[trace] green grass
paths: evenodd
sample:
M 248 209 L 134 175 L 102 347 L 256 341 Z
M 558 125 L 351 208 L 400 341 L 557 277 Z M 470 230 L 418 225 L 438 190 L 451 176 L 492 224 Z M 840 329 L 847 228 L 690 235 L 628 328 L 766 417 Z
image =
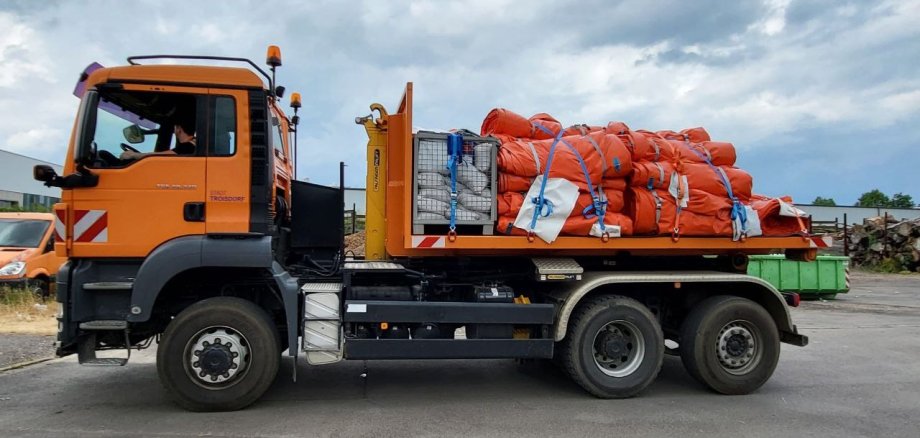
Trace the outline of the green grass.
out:
M 56 331 L 57 322 L 55 316 L 60 306 L 57 302 L 50 300 L 45 301 L 40 296 L 25 288 L 0 287 L 0 333 L 24 333 L 48 335 L 53 335 Z
M 878 264 L 874 265 L 866 266 L 871 270 L 876 272 L 885 273 L 899 273 L 905 270 L 905 267 L 901 265 L 898 261 L 892 258 L 886 258 L 881 260 Z
M 355 222 L 355 232 L 363 231 L 365 228 L 366 218 L 359 216 Z M 344 220 L 344 231 L 346 235 L 351 233 L 352 229 L 352 221 L 349 217 Z

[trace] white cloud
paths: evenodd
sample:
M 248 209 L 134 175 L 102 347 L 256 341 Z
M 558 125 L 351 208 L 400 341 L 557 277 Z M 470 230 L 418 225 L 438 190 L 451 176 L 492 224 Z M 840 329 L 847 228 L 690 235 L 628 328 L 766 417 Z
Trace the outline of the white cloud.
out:
M 36 37 L 36 32 L 29 26 L 17 21 L 17 17 L 11 13 L 0 12 L 0 29 L 5 29 L 0 35 L 0 89 L 13 87 L 21 84 L 22 80 L 27 78 L 40 79 L 53 82 L 54 78 L 44 64 L 46 60 L 40 43 Z
M 65 132 L 61 129 L 42 126 L 43 127 L 33 128 L 16 132 L 9 136 L 6 145 L 6 149 L 25 155 L 32 156 L 43 156 L 50 152 L 57 152 L 61 150 L 61 146 L 66 141 Z

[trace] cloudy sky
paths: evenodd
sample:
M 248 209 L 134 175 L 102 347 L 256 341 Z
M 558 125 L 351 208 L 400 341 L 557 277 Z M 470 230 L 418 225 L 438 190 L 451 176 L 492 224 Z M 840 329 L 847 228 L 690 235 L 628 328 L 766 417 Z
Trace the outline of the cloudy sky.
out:
M 920 0 L 846 2 L 833 0 L 697 1 L 666 0 L 610 1 L 299 1 L 265 7 L 266 2 L 78 1 L 0 1 L 0 148 L 62 163 L 77 103 L 71 92 L 80 71 L 94 60 L 108 66 L 123 64 L 128 55 L 165 53 L 243 56 L 262 62 L 267 44 L 281 45 L 284 61 L 278 83 L 303 94 L 299 174 L 319 183 L 336 183 L 338 161 L 348 163 L 347 185 L 363 186 L 365 134 L 353 117 L 366 114 L 372 101 L 395 109 L 406 81 L 415 81 L 415 125 L 427 128 L 467 128 L 477 131 L 486 112 L 501 105 L 525 115 L 547 111 L 566 124 L 624 121 L 635 129 L 675 129 L 704 125 L 715 139 L 734 142 L 739 151 L 739 166 L 754 174 L 756 192 L 774 195 L 789 194 L 802 203 L 821 195 L 851 205 L 862 192 L 876 187 L 887 193 L 904 192 L 920 199 Z

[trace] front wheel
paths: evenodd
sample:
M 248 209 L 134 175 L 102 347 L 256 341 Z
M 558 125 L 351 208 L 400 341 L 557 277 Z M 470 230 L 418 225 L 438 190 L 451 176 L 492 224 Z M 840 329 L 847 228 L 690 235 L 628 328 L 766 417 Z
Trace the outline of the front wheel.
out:
M 601 398 L 624 398 L 636 395 L 648 386 L 656 377 L 662 365 L 664 350 L 664 342 L 661 328 L 657 320 L 647 307 L 633 299 L 620 296 L 602 296 L 582 304 L 573 312 L 568 333 L 562 343 L 559 360 L 572 379 L 590 393 Z
M 238 298 L 221 297 L 207 299 L 194 304 L 181 312 L 168 326 L 159 345 L 157 356 L 157 367 L 160 380 L 178 404 L 187 409 L 195 411 L 228 411 L 240 409 L 254 402 L 269 388 L 277 373 L 280 361 L 280 340 L 277 330 L 266 312 L 251 302 Z
M 778 332 L 775 322 L 763 307 L 748 299 L 732 296 L 717 296 L 702 301 L 688 315 L 681 327 L 680 354 L 686 369 L 693 377 L 716 392 L 733 395 L 750 393 L 762 386 L 772 375 L 778 362 L 780 349 Z

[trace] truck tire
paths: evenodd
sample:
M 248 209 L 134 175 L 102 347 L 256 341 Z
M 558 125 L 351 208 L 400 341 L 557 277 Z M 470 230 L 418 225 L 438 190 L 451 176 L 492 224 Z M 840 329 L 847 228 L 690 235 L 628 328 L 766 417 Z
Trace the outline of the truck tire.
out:
M 50 284 L 47 278 L 41 277 L 37 277 L 28 281 L 28 286 L 33 293 L 44 301 L 50 297 Z
M 716 296 L 706 299 L 695 306 L 682 324 L 679 348 L 683 364 L 689 373 L 697 380 L 717 392 L 730 395 L 747 394 L 761 387 L 771 376 L 778 362 L 780 347 L 778 331 L 775 322 L 764 308 L 751 300 L 734 296 Z
M 251 302 L 235 297 L 217 297 L 200 301 L 183 310 L 166 328 L 157 351 L 157 369 L 160 380 L 177 404 L 191 411 L 229 411 L 241 409 L 256 401 L 269 387 L 274 380 L 280 364 L 280 339 L 277 330 L 266 312 Z
M 569 324 L 568 333 L 562 343 L 558 358 L 563 368 L 573 380 L 590 393 L 600 398 L 625 398 L 634 396 L 647 387 L 656 377 L 662 365 L 664 352 L 663 334 L 660 325 L 649 309 L 634 299 L 620 296 L 601 296 L 581 304 L 572 314 Z

